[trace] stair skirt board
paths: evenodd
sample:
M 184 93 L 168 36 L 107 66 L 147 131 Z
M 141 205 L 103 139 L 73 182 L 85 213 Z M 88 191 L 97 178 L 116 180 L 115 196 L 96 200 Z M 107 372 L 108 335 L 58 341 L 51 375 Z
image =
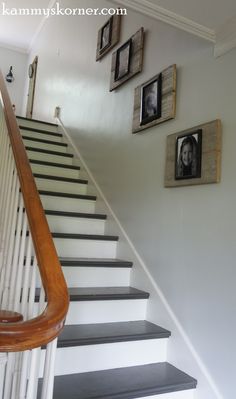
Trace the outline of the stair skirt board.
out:
M 56 238 L 54 238 L 54 243 L 56 247 L 58 255 L 61 256 L 84 257 L 93 257 L 102 258 L 106 257 L 111 258 L 115 258 L 116 256 L 117 242 L 101 240 L 87 240 Z
M 70 348 L 58 348 L 57 350 L 55 364 L 55 375 L 62 375 L 87 372 L 125 367 L 136 366 L 140 365 L 166 361 L 167 344 L 168 338 L 162 339 L 154 339 L 137 341 L 123 342 L 93 345 L 69 347 Z M 42 377 L 44 358 L 45 352 L 43 349 L 42 353 L 40 377 Z
M 80 172 L 79 170 L 64 168 L 62 167 L 64 166 L 58 167 L 40 164 L 37 164 L 31 163 L 31 168 L 33 173 L 43 174 L 47 175 L 51 175 L 57 177 L 57 176 L 62 177 L 74 178 L 76 179 L 80 177 Z
M 31 159 L 57 163 L 63 163 L 68 165 L 72 165 L 72 162 L 73 158 L 60 155 L 43 153 L 44 152 L 39 152 L 31 150 L 27 150 L 28 157 Z
M 95 201 L 90 200 L 67 198 L 60 197 L 56 197 L 48 195 L 40 194 L 41 199 L 44 209 L 51 209 L 60 211 L 77 212 L 94 213 L 95 211 Z M 88 257 L 91 257 L 91 253 L 90 256 Z
M 67 283 L 71 287 L 104 287 L 108 286 L 112 287 L 119 286 L 125 286 L 129 285 L 130 281 L 130 269 L 126 268 L 110 268 L 76 267 L 62 267 L 64 275 L 66 279 Z
M 128 299 L 124 300 L 116 300 L 92 301 L 70 302 L 69 309 L 66 319 L 66 325 L 83 324 L 99 323 L 120 322 L 133 321 L 140 320 L 144 320 L 146 316 L 147 299 Z
M 104 234 L 105 226 L 105 221 L 103 220 L 89 219 L 83 218 L 55 216 L 53 215 L 46 215 L 47 220 L 51 231 L 56 231 L 60 233 L 67 233 L 96 234 L 100 234 L 100 235 Z
M 88 185 L 83 183 L 82 184 L 78 182 L 68 182 L 51 179 L 45 178 L 40 178 L 36 177 L 35 179 L 37 187 L 40 190 L 52 190 L 56 192 L 66 192 L 74 194 L 86 194 Z

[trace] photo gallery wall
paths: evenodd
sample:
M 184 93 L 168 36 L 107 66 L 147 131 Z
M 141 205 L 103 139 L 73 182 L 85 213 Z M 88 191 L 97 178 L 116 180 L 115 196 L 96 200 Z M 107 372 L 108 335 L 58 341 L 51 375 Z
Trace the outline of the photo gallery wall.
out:
M 221 158 L 221 123 L 219 119 L 199 126 L 180 133 L 167 136 L 165 176 L 164 187 L 175 187 L 200 184 L 213 183 L 218 183 L 220 180 Z M 176 114 L 176 85 L 177 69 L 175 63 L 161 71 L 157 71 L 157 74 L 135 88 L 134 97 L 132 132 L 134 134 L 142 132 L 142 131 L 175 118 Z M 145 35 L 144 28 L 142 27 L 112 53 L 110 80 L 110 92 L 114 91 L 124 84 L 130 79 L 142 71 L 143 65 L 144 35 Z M 97 40 L 96 61 L 100 61 L 105 55 L 119 43 L 121 30 L 121 15 L 116 15 L 109 18 L 99 30 Z

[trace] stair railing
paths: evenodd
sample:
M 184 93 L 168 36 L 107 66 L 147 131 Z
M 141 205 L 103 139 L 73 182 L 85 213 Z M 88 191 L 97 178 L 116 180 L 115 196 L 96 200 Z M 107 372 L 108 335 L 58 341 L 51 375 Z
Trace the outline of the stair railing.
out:
M 53 391 L 54 367 L 57 337 L 63 327 L 68 308 L 69 300 L 67 288 L 49 228 L 45 216 L 20 133 L 7 91 L 3 77 L 0 71 L 0 353 L 0 399 L 51 399 Z M 1 317 L 3 310 L 20 313 L 23 317 L 23 321 L 12 322 Z M 42 378 L 40 385 L 38 393 L 38 378 Z

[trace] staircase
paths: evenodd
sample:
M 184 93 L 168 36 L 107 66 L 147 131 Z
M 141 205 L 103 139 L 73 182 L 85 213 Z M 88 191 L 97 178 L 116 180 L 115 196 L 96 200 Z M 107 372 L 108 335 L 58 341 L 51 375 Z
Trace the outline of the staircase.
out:
M 124 399 L 139 398 L 162 399 L 193 399 L 197 381 L 166 362 L 168 340 L 171 332 L 145 320 L 147 302 L 150 294 L 129 286 L 132 262 L 116 259 L 116 249 L 119 244 L 119 236 L 105 235 L 105 224 L 109 222 L 106 215 L 96 212 L 96 196 L 88 194 L 89 186 L 88 181 L 81 177 L 81 171 L 78 162 L 69 151 L 68 145 L 56 125 L 34 120 L 18 117 L 18 122 L 46 215 L 69 288 L 70 306 L 65 328 L 59 337 L 56 361 L 54 399 Z M 39 381 L 39 393 L 42 386 Z M 35 300 L 39 301 L 37 294 Z M 43 365 L 43 354 L 41 361 Z

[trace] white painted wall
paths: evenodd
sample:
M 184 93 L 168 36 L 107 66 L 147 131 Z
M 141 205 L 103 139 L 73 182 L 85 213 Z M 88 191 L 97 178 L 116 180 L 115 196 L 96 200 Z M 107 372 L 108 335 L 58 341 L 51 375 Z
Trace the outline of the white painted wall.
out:
M 235 315 L 236 301 L 235 287 L 236 275 L 235 260 L 236 256 L 235 243 L 236 222 L 235 211 L 236 188 L 235 179 L 235 159 L 236 137 L 235 131 L 236 55 L 235 50 L 218 59 L 214 59 L 211 45 L 197 38 L 144 16 L 130 11 L 123 21 L 121 43 L 142 26 L 146 32 L 143 72 L 113 93 L 109 93 L 109 85 L 111 56 L 110 52 L 99 64 L 95 62 L 97 31 L 107 18 L 99 16 L 49 18 L 34 45 L 29 58 L 39 55 L 34 117 L 51 120 L 56 105 L 62 107 L 62 120 L 70 132 L 123 226 L 161 291 L 162 300 L 167 301 L 179 327 L 183 327 L 182 336 L 157 295 L 156 302 L 150 300 L 149 318 L 172 330 L 173 334 L 169 348 L 169 359 L 200 380 L 197 399 L 234 398 L 234 389 L 236 345 L 235 337 L 236 319 Z M 166 136 L 220 117 L 223 125 L 223 143 L 222 180 L 220 184 L 168 189 L 163 188 Z M 131 134 L 134 88 L 172 63 L 177 63 L 177 112 L 176 119 L 136 135 Z M 60 1 L 61 6 L 102 7 L 110 4 L 104 0 L 80 0 Z M 133 278 L 137 286 L 147 285 L 142 274 L 137 273 Z M 201 369 L 194 363 L 192 353 L 198 358 Z M 189 338 L 191 352 L 184 343 Z
M 0 67 L 4 76 L 8 74 L 10 66 L 13 66 L 13 73 L 15 80 L 11 83 L 6 82 L 7 87 L 11 100 L 12 104 L 15 104 L 16 108 L 16 115 L 22 115 L 22 102 L 24 94 L 24 88 L 27 70 L 27 61 L 28 57 L 27 54 L 23 53 L 13 50 L 1 47 L 0 48 Z

